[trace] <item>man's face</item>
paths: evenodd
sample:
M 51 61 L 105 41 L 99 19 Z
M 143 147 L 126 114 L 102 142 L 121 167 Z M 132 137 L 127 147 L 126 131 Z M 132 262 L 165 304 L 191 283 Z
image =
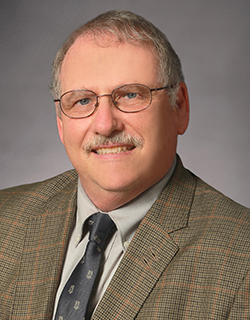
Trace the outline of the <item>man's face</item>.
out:
M 112 210 L 128 202 L 160 180 L 170 168 L 175 156 L 177 140 L 177 135 L 185 132 L 188 122 L 188 102 L 186 88 L 183 83 L 179 95 L 179 107 L 172 109 L 165 90 L 153 93 L 153 99 L 150 107 L 143 111 L 136 113 L 123 113 L 114 106 L 109 96 L 100 97 L 97 110 L 89 117 L 82 119 L 71 119 L 62 114 L 61 119 L 57 119 L 60 138 L 72 163 L 79 175 L 82 184 L 86 192 L 95 205 L 104 211 Z M 69 90 L 80 89 L 88 89 L 94 91 L 97 95 L 110 94 L 114 88 L 124 84 L 138 83 L 153 88 L 158 87 L 155 58 L 150 50 L 126 43 L 118 44 L 113 42 L 109 45 L 99 46 L 90 39 L 79 37 L 69 50 L 63 62 L 61 73 L 61 89 L 62 94 Z M 109 138 L 121 134 L 125 134 L 125 140 L 95 145 L 93 141 L 99 137 Z M 126 139 L 127 134 L 141 142 L 141 146 L 135 147 L 135 143 Z M 90 145 L 89 151 L 85 150 L 86 144 Z

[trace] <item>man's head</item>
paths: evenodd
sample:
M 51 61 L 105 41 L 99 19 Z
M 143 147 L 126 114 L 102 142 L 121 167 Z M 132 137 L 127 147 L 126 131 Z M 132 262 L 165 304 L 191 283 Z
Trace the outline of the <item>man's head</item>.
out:
M 133 199 L 160 180 L 170 168 L 175 156 L 178 134 L 183 134 L 187 128 L 189 111 L 187 91 L 183 78 L 179 59 L 162 33 L 145 20 L 131 13 L 123 12 L 110 12 L 96 18 L 73 33 L 66 42 L 55 58 L 52 85 L 52 90 L 56 100 L 60 100 L 61 108 L 64 113 L 58 113 L 58 125 L 59 135 L 65 147 L 71 162 L 78 172 L 82 185 L 90 198 L 102 211 L 108 211 L 118 207 Z M 120 86 L 132 84 L 127 91 L 121 91 Z M 95 100 L 95 108 L 90 116 L 86 116 L 91 108 Z M 169 85 L 169 89 L 151 90 Z M 76 95 L 82 97 L 76 101 Z M 59 102 L 55 103 L 59 110 Z M 60 99 L 61 94 L 65 97 Z

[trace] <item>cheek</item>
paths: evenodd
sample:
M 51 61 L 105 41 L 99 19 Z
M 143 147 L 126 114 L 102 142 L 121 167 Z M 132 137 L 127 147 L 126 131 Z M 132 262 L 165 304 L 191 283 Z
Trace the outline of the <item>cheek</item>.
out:
M 86 130 L 84 124 L 81 123 L 81 121 L 73 119 L 68 119 L 70 120 L 64 123 L 62 128 L 63 134 L 63 142 L 66 148 L 77 147 L 81 147 L 85 138 L 86 134 Z
M 162 112 L 158 112 L 160 113 L 156 113 L 144 121 L 145 125 L 143 126 L 143 130 L 145 134 L 148 138 L 151 143 L 157 143 L 157 145 L 162 144 L 168 143 L 176 134 L 176 130 L 173 117 L 171 117 L 172 113 Z
M 147 131 L 145 131 L 145 139 L 148 143 L 147 151 L 150 152 L 152 158 L 158 158 L 157 162 L 161 161 L 165 162 L 168 158 L 171 161 L 175 154 L 176 150 L 178 133 L 175 125 L 175 121 L 174 117 L 171 117 L 171 113 L 167 114 L 161 113 L 161 116 L 156 116 Z

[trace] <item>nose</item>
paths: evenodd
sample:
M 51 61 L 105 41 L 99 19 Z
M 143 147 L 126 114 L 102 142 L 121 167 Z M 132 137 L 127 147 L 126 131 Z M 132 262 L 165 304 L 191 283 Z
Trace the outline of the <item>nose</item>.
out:
M 114 105 L 112 101 L 111 96 L 110 94 L 104 94 L 99 96 L 98 97 L 98 106 L 96 111 L 93 116 L 92 114 L 93 120 L 93 129 L 96 135 L 97 134 L 102 135 L 107 137 L 113 135 L 111 134 L 115 133 L 119 132 L 123 130 L 123 123 L 121 119 L 121 111 L 118 110 Z

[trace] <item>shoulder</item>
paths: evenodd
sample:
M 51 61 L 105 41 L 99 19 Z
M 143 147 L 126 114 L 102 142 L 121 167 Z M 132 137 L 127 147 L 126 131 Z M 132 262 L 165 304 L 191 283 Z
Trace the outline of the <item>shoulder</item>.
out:
M 6 189 L 0 190 L 0 217 L 6 212 L 15 212 L 21 208 L 25 209 L 37 207 L 41 206 L 52 198 L 61 193 L 63 197 L 63 193 L 72 191 L 76 189 L 78 176 L 75 170 L 71 170 L 46 180 L 39 182 L 14 187 Z
M 65 187 L 74 180 L 78 177 L 76 171 L 74 170 L 70 170 L 53 177 L 52 177 L 43 181 L 13 187 L 5 189 L 0 190 L 0 194 L 1 200 L 6 195 L 22 194 L 23 193 L 40 190 L 40 192 L 41 192 L 49 188 L 49 189 L 52 193 Z
M 200 243 L 206 248 L 214 246 L 220 251 L 224 251 L 236 258 L 237 262 L 242 258 L 244 263 L 250 259 L 249 253 L 250 247 L 250 209 L 245 207 L 229 198 L 197 177 L 195 177 L 196 185 L 192 206 L 190 211 L 189 226 L 196 235 L 199 234 Z
M 207 238 L 209 242 L 216 238 L 223 238 L 224 240 L 231 241 L 239 246 L 240 246 L 240 242 L 245 243 L 249 251 L 250 247 L 250 209 L 234 201 L 208 184 L 191 172 L 183 167 L 182 163 L 179 161 L 177 168 L 177 176 L 175 183 L 178 187 L 179 202 L 189 195 L 190 202 L 189 203 L 189 217 L 188 222 L 189 230 L 193 230 L 193 234 L 198 234 L 203 235 L 204 239 Z
M 196 184 L 196 188 L 195 192 L 194 203 L 195 207 L 199 208 L 200 211 L 205 211 L 209 214 L 213 215 L 215 214 L 219 217 L 226 217 L 234 219 L 238 219 L 246 221 L 250 224 L 250 209 L 234 201 L 199 178 L 195 176 Z
M 228 217 L 228 219 L 242 219 L 245 221 L 250 222 L 250 209 L 247 208 L 229 198 L 228 197 L 205 182 L 200 178 L 183 166 L 181 159 L 177 156 L 177 162 L 175 170 L 171 179 L 167 185 L 164 192 L 165 201 L 169 202 L 168 197 L 173 199 L 174 202 L 178 201 L 179 202 L 189 199 L 189 202 L 184 203 L 191 208 L 190 217 L 198 218 L 205 217 L 212 217 L 216 215 L 218 217 Z

